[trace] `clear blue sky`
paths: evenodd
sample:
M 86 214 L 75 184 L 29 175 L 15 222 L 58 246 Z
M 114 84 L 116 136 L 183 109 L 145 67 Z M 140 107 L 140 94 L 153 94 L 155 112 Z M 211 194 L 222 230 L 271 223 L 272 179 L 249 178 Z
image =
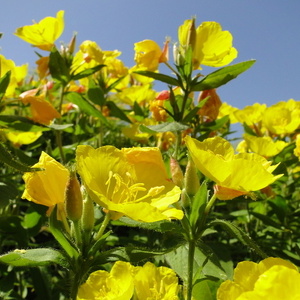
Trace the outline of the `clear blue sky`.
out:
M 256 64 L 249 70 L 233 81 L 218 89 L 221 99 L 239 108 L 258 102 L 271 105 L 279 101 L 291 99 L 300 100 L 300 20 L 299 16 L 300 8 L 300 0 L 186 0 L 79 0 L 54 0 L 50 1 L 38 0 L 12 0 L 1 3 L 0 16 L 0 31 L 4 34 L 0 41 L 1 53 L 7 58 L 15 61 L 17 65 L 28 63 L 33 67 L 37 57 L 30 45 L 12 34 L 16 28 L 25 25 L 31 25 L 33 20 L 38 21 L 47 16 L 55 16 L 58 10 L 65 10 L 65 30 L 59 41 L 67 43 L 70 39 L 74 31 L 78 33 L 78 45 L 85 40 L 95 40 L 103 50 L 112 50 L 117 49 L 122 51 L 121 58 L 129 68 L 134 65 L 134 57 L 133 44 L 144 39 L 153 39 L 162 46 L 166 36 L 170 36 L 173 40 L 177 40 L 177 28 L 186 19 L 196 15 L 197 25 L 204 21 L 215 21 L 220 22 L 224 30 L 229 30 L 234 38 L 234 46 L 239 50 L 239 56 L 233 63 L 253 59 L 257 60 Z

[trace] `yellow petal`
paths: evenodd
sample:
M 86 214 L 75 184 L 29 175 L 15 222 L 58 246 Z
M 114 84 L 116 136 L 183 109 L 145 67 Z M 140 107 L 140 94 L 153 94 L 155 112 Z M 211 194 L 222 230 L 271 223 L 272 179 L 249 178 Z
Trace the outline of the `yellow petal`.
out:
M 63 203 L 65 195 L 65 189 L 69 175 L 69 171 L 62 165 L 54 159 L 44 152 L 43 151 L 38 162 L 32 167 L 45 169 L 41 171 L 24 173 L 23 178 L 25 182 L 25 190 L 21 198 L 40 204 L 50 207 L 58 203 Z
M 43 50 L 50 51 L 53 46 L 55 41 L 60 37 L 64 29 L 64 11 L 61 10 L 57 13 L 56 18 L 52 17 L 47 17 L 43 19 L 38 23 L 31 25 L 27 25 L 16 29 L 15 35 L 29 43 Z
M 203 22 L 197 29 L 196 45 L 194 53 L 194 58 L 200 64 L 213 67 L 220 67 L 228 64 L 237 57 L 237 51 L 232 45 L 232 36 L 230 32 L 226 31 L 222 31 L 222 28 L 220 24 L 215 22 Z

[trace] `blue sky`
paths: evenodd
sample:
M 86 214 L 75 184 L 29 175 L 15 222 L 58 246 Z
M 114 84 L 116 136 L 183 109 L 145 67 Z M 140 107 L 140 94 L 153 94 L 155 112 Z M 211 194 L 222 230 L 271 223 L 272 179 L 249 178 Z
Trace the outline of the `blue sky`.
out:
M 73 33 L 77 31 L 78 45 L 85 40 L 95 40 L 103 50 L 112 50 L 117 49 L 123 52 L 120 58 L 130 67 L 134 65 L 134 43 L 146 39 L 152 39 L 162 46 L 166 36 L 170 36 L 173 41 L 177 41 L 177 28 L 185 20 L 195 16 L 197 21 L 197 25 L 204 21 L 215 21 L 220 23 L 224 30 L 229 30 L 234 38 L 234 45 L 239 52 L 239 56 L 233 63 L 254 59 L 258 60 L 252 68 L 233 81 L 218 89 L 221 100 L 239 108 L 258 102 L 269 105 L 292 98 L 300 101 L 300 20 L 299 16 L 300 8 L 300 0 L 274 0 L 270 1 L 252 0 L 143 0 L 58 0 L 47 1 L 41 0 L 10 0 L 1 2 L 0 19 L 0 32 L 4 33 L 0 41 L 0 52 L 8 59 L 14 60 L 17 65 L 28 63 L 32 68 L 37 57 L 30 45 L 13 35 L 16 28 L 25 25 L 31 25 L 33 20 L 38 21 L 47 16 L 55 16 L 58 10 L 65 10 L 65 31 L 57 43 L 62 42 L 68 43 Z M 215 68 L 208 68 L 205 72 L 212 72 Z M 160 85 L 156 87 L 161 89 Z

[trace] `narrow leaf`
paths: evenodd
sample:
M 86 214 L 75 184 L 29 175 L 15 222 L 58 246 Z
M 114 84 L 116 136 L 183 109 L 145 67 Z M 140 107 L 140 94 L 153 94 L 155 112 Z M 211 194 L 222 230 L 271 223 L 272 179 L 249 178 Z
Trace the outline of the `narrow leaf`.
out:
M 4 76 L 0 78 L 0 101 L 1 101 L 5 94 L 7 88 L 9 84 L 10 80 L 11 71 L 8 71 Z
M 0 161 L 11 167 L 16 170 L 24 173 L 25 172 L 32 172 L 37 171 L 42 169 L 37 168 L 33 168 L 19 161 L 17 157 L 12 155 L 10 151 L 3 145 L 5 144 L 0 143 Z
M 247 246 L 253 250 L 259 255 L 263 258 L 267 258 L 268 257 L 252 239 L 245 233 L 242 230 L 232 223 L 225 220 L 216 219 L 209 224 L 209 227 L 214 226 L 222 226 L 229 234 L 235 238 L 237 238 L 243 245 Z
M 92 68 L 87 69 L 80 72 L 74 75 L 75 74 L 72 74 L 71 79 L 72 80 L 78 80 L 89 76 L 93 74 L 102 69 L 105 65 L 101 64 L 103 65 L 98 65 Z
M 64 232 L 60 223 L 57 219 L 57 207 L 56 205 L 52 212 L 49 219 L 49 224 L 50 230 L 52 234 L 56 240 L 61 246 L 63 250 L 67 253 L 70 258 L 77 258 L 79 255 L 78 251 L 75 248 L 69 240 L 68 240 L 63 232 Z
M 70 69 L 67 65 L 66 60 L 64 59 L 56 48 L 57 47 L 53 47 L 50 54 L 49 59 L 49 69 L 52 77 L 57 80 L 61 82 L 64 86 L 65 85 L 70 81 Z
M 149 133 L 166 132 L 170 131 L 172 132 L 181 131 L 185 130 L 189 128 L 189 126 L 176 122 L 165 122 L 167 123 L 162 123 L 158 125 L 145 126 L 143 125 L 140 126 L 140 130 L 143 132 Z
M 110 112 L 111 115 L 129 123 L 132 123 L 123 110 L 118 107 L 115 103 L 111 101 L 107 101 L 107 107 L 109 108 Z
M 225 84 L 247 70 L 248 69 L 255 63 L 255 60 L 251 60 L 249 61 L 243 62 L 229 66 L 224 67 L 207 75 L 193 86 L 192 89 L 194 91 L 201 91 L 216 88 Z
M 167 75 L 162 74 L 149 71 L 136 71 L 134 73 L 155 79 L 162 82 L 175 86 L 180 86 L 180 85 L 179 81 L 175 78 Z
M 92 116 L 98 118 L 105 124 L 109 126 L 109 124 L 107 120 L 98 109 L 97 109 L 93 106 L 81 95 L 75 92 L 71 92 L 67 94 L 66 97 L 69 101 L 75 104 L 85 113 L 90 116 Z

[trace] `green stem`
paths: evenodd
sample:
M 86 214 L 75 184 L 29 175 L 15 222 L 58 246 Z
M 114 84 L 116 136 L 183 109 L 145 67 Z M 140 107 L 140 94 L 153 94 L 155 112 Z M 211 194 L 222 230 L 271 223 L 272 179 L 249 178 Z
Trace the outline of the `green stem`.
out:
M 211 198 L 207 204 L 204 212 L 205 216 L 207 216 L 210 210 L 217 198 L 215 194 L 213 194 Z
M 98 232 L 95 237 L 95 240 L 97 240 L 101 238 L 106 228 L 110 221 L 111 217 L 109 212 L 107 213 L 106 213 L 105 217 Z
M 194 258 L 196 244 L 194 239 L 193 239 L 189 241 L 188 250 L 188 269 L 187 288 L 187 300 L 191 300 L 192 299 L 193 281 L 193 276 Z
M 74 221 L 73 224 L 74 233 L 77 246 L 81 249 L 82 245 L 82 237 L 80 225 L 80 221 Z

